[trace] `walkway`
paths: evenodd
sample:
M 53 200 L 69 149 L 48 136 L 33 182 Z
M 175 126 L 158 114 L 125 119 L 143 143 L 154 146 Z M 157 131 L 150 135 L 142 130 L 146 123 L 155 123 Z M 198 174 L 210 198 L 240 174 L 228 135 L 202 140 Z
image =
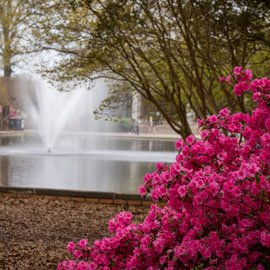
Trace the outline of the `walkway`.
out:
M 163 139 L 176 140 L 180 138 L 180 135 L 176 133 L 141 133 L 138 135 L 132 133 L 116 132 L 83 132 L 77 131 L 79 132 L 70 132 L 68 133 L 74 134 L 74 133 L 82 135 L 99 136 L 109 136 L 120 137 L 133 138 L 144 139 L 142 138 Z M 15 136 L 19 136 L 37 133 L 37 131 L 35 130 L 30 130 L 20 131 L 8 130 L 2 131 L 4 130 L 0 131 L 0 137 Z

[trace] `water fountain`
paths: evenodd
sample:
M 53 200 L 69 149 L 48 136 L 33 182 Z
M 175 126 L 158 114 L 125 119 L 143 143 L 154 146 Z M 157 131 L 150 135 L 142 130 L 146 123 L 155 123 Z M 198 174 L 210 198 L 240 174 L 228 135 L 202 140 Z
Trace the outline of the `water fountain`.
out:
M 106 134 L 94 133 L 90 115 L 95 105 L 94 99 L 102 99 L 94 95 L 104 87 L 104 82 L 97 83 L 93 89 L 89 91 L 79 89 L 69 92 L 59 92 L 43 81 L 38 81 L 34 83 L 36 91 L 28 100 L 27 107 L 29 111 L 28 114 L 42 139 L 42 144 L 35 132 L 26 130 L 27 135 L 15 138 L 9 138 L 9 142 L 5 145 L 0 141 L 0 184 L 5 185 L 30 187 L 101 191 L 108 191 L 124 193 L 137 193 L 138 187 L 142 182 L 144 173 L 155 170 L 155 162 L 171 162 L 175 161 L 174 142 L 146 139 L 138 137 L 118 137 Z M 82 129 L 78 128 L 74 131 L 75 125 L 82 120 L 91 129 Z
M 77 110 L 79 109 L 82 103 L 85 103 L 85 98 L 86 94 L 84 89 L 77 89 L 73 91 L 69 92 L 61 92 L 52 87 L 44 81 L 38 80 L 35 83 L 35 96 L 33 100 L 29 99 L 28 110 L 29 108 L 29 114 L 31 118 L 32 124 L 37 127 L 40 135 L 42 139 L 44 145 L 48 153 L 52 151 L 57 139 L 65 127 L 72 119 L 77 118 L 77 122 L 82 115 L 82 111 Z M 76 118 L 74 115 L 76 112 Z

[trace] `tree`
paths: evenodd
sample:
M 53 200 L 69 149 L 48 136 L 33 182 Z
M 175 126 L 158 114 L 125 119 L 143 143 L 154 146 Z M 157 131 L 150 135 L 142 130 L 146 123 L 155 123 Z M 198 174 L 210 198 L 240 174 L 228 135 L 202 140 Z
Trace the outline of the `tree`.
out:
M 222 87 L 218 88 L 218 78 L 220 74 L 227 74 L 236 65 L 248 65 L 250 59 L 260 51 L 262 42 L 259 38 L 250 38 L 249 32 L 258 29 L 256 33 L 269 26 L 265 17 L 268 13 L 262 7 L 258 13 L 253 6 L 248 5 L 248 1 L 223 1 L 207 0 L 203 1 L 169 0 L 138 1 L 134 0 L 73 0 L 69 1 L 55 0 L 53 5 L 48 5 L 51 1 L 43 4 L 42 8 L 44 12 L 39 27 L 44 29 L 35 34 L 42 42 L 38 47 L 44 49 L 53 49 L 66 56 L 57 64 L 55 69 L 46 71 L 54 75 L 56 70 L 59 79 L 80 78 L 90 78 L 105 77 L 119 83 L 123 82 L 127 83 L 131 91 L 136 91 L 145 99 L 153 104 L 172 128 L 184 138 L 192 134 L 187 117 L 187 106 L 190 106 L 198 118 L 204 118 L 208 115 L 218 112 L 222 107 L 227 106 L 234 111 L 247 111 L 243 97 L 234 97 L 231 90 Z M 252 19 L 259 18 L 256 23 L 247 19 L 251 13 Z M 238 27 L 232 28 L 236 21 Z M 173 117 L 169 112 L 174 112 Z M 260 19 L 261 14 L 265 15 Z
M 12 68 L 15 64 L 19 60 L 17 56 L 29 51 L 27 40 L 27 32 L 30 25 L 32 10 L 33 12 L 32 0 L 0 0 L 0 55 L 2 59 L 2 64 L 4 72 L 4 77 L 9 78 L 14 70 Z

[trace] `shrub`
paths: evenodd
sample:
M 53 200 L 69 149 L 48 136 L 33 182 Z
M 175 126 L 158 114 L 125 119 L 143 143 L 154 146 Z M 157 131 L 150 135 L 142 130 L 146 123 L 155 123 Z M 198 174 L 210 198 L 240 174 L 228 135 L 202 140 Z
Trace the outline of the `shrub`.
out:
M 131 119 L 132 118 L 124 117 L 112 117 L 105 120 L 109 123 L 110 123 L 112 129 L 117 132 L 130 132 L 132 128 Z
M 150 193 L 154 202 L 163 201 L 167 205 L 161 208 L 153 204 L 149 213 L 142 224 L 135 224 L 131 222 L 131 213 L 122 212 L 109 222 L 109 230 L 114 233 L 113 237 L 96 240 L 93 246 L 89 246 L 86 240 L 81 240 L 76 249 L 74 243 L 69 243 L 68 248 L 74 257 L 75 261 L 66 261 L 59 265 L 57 269 L 145 269 L 150 270 L 163 269 L 167 270 L 178 269 L 225 269 L 229 270 L 250 269 L 270 269 L 270 203 L 269 199 L 270 189 L 269 175 L 270 155 L 270 81 L 265 78 L 251 81 L 252 74 L 250 70 L 244 70 L 238 66 L 234 70 L 235 85 L 233 91 L 239 96 L 250 90 L 253 95 L 253 99 L 257 102 L 257 107 L 250 115 L 241 113 L 233 114 L 226 108 L 221 110 L 218 115 L 213 115 L 202 121 L 198 121 L 203 130 L 201 134 L 201 140 L 197 140 L 193 135 L 189 136 L 185 142 L 181 139 L 177 141 L 175 145 L 178 152 L 175 162 L 169 166 L 158 162 L 156 172 L 145 174 L 144 183 L 139 189 L 142 196 Z M 229 84 L 232 78 L 228 77 L 219 79 Z
M 126 118 L 122 117 L 119 122 L 120 124 L 121 131 L 126 132 L 130 132 L 132 128 L 131 119 L 132 118 Z

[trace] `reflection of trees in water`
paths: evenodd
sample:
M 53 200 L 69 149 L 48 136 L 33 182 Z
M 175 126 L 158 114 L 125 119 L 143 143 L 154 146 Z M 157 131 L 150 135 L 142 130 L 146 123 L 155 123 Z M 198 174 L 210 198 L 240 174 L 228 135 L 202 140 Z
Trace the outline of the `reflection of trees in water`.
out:
M 1 178 L 0 180 L 1 186 L 8 186 L 8 177 L 9 161 L 9 157 L 5 156 L 3 156 L 1 157 L 0 166 L 0 172 Z M 0 139 L 0 144 L 1 146 L 5 146 L 9 144 L 10 144 L 12 138 L 8 137 L 3 137 L 1 138 Z
M 174 146 L 175 142 L 173 141 L 154 140 L 135 140 L 137 139 L 131 141 L 130 151 L 173 151 L 175 150 Z
M 25 137 L 23 136 L 12 136 L 8 137 L 0 137 L 0 146 L 5 146 L 20 143 L 18 144 L 22 144 L 24 141 Z
M 8 186 L 8 177 L 9 161 L 9 157 L 5 156 L 3 156 L 1 157 L 0 168 L 1 176 L 0 183 L 1 181 L 1 186 Z
M 10 140 L 10 137 L 4 137 L 0 138 L 0 144 L 1 146 L 5 146 L 9 144 Z
M 151 140 L 149 140 L 149 151 L 153 151 L 153 141 Z
M 148 173 L 152 173 L 155 171 L 156 165 L 155 163 L 149 162 L 130 162 L 129 169 L 129 178 L 128 185 L 133 188 L 132 189 L 135 193 L 139 193 L 138 192 L 139 185 L 143 184 L 144 180 L 143 181 L 144 176 Z M 140 177 L 141 173 L 143 175 Z

